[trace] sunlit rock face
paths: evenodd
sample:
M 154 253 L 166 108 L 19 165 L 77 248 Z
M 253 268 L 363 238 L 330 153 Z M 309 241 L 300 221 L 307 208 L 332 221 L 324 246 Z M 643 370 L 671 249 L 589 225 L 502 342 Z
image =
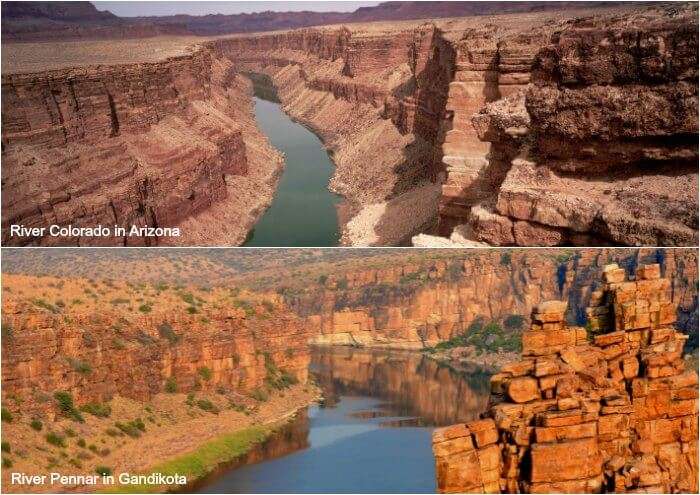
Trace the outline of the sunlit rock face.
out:
M 584 326 L 587 317 L 585 312 L 593 293 L 600 285 L 602 270 L 607 263 L 617 262 L 632 274 L 638 264 L 660 262 L 664 273 L 672 282 L 671 296 L 678 309 L 678 327 L 687 333 L 693 333 L 697 316 L 697 274 L 696 255 L 693 251 L 625 250 L 582 250 L 568 257 L 560 252 L 511 251 L 505 258 L 502 252 L 480 252 L 450 261 L 438 260 L 425 265 L 413 264 L 353 271 L 341 276 L 329 276 L 324 285 L 318 285 L 302 295 L 288 296 L 287 302 L 292 310 L 306 319 L 314 343 L 419 349 L 464 333 L 478 319 L 501 322 L 510 315 L 521 315 L 526 319 L 537 304 L 550 299 L 560 299 L 569 301 L 566 319 Z
M 698 377 L 696 371 L 686 371 L 682 353 L 687 336 L 675 330 L 676 306 L 671 297 L 671 280 L 661 277 L 659 264 L 640 265 L 633 280 L 628 281 L 624 270 L 613 264 L 604 267 L 602 287 L 594 292 L 586 312 L 589 316 L 588 329 L 568 325 L 565 321 L 566 302 L 546 301 L 533 309 L 531 329 L 523 334 L 522 360 L 507 365 L 491 379 L 491 403 L 481 419 L 436 430 L 433 440 L 439 490 L 446 493 L 459 492 L 513 493 L 522 492 L 695 492 L 698 488 L 697 430 L 698 412 Z
M 553 32 L 533 30 L 528 36 L 521 35 L 497 43 L 491 40 L 476 47 L 466 42 L 457 50 L 457 82 L 451 83 L 448 105 L 455 113 L 454 125 L 442 147 L 449 176 L 443 191 L 440 219 L 442 233 L 448 236 L 455 224 L 468 224 L 472 239 L 494 245 L 690 245 L 698 242 L 697 193 L 698 86 L 697 81 L 697 9 L 692 7 L 678 11 L 650 10 L 625 16 L 595 16 L 565 21 Z
M 142 401 L 150 400 L 154 395 L 164 391 L 167 380 L 173 380 L 180 392 L 223 389 L 246 393 L 265 385 L 270 362 L 305 384 L 308 376 L 309 352 L 307 341 L 309 337 L 301 319 L 282 313 L 267 319 L 246 316 L 238 309 L 221 310 L 219 314 L 205 320 L 200 316 L 174 312 L 124 317 L 124 313 L 111 310 L 98 314 L 52 315 L 28 303 L 3 302 L 3 326 L 12 329 L 9 338 L 3 338 L 2 380 L 4 397 L 19 397 L 22 402 L 7 401 L 9 408 L 21 406 L 23 411 L 35 411 L 53 417 L 56 411 L 52 400 L 41 400 L 59 390 L 71 391 L 77 405 L 111 400 L 116 395 Z M 211 370 L 206 381 L 200 376 L 202 367 Z M 90 367 L 89 372 L 82 371 L 75 363 L 87 363 Z

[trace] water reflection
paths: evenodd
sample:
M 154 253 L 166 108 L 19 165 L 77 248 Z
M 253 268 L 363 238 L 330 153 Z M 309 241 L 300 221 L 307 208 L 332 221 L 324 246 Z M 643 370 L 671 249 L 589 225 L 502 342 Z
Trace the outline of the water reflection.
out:
M 488 396 L 488 375 L 484 373 L 459 374 L 415 353 L 393 352 L 376 352 L 346 348 L 334 349 L 317 348 L 312 351 L 311 372 L 324 391 L 325 400 L 323 404 L 311 407 L 249 454 L 197 484 L 192 490 L 207 493 L 430 493 L 435 491 L 434 461 L 432 456 L 430 439 L 433 426 L 474 419 L 485 407 Z
M 426 425 L 441 426 L 477 419 L 479 413 L 486 409 L 489 393 L 489 374 L 483 371 L 475 371 L 471 373 L 459 373 L 415 352 L 361 350 L 349 348 L 314 348 L 311 358 L 311 372 L 323 390 L 326 398 L 331 404 L 337 396 L 356 395 L 381 398 L 387 401 L 386 407 L 400 416 L 416 416 L 422 418 Z

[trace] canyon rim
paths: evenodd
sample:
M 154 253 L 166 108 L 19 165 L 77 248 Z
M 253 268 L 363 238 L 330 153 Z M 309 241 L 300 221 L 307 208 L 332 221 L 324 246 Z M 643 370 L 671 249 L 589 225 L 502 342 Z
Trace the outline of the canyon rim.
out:
M 287 169 L 314 165 L 288 163 L 256 123 L 254 95 L 273 95 L 286 113 L 318 136 L 335 166 L 327 188 L 343 197 L 336 211 L 340 244 L 358 246 L 690 246 L 698 244 L 698 43 L 698 12 L 696 3 L 538 2 L 390 2 L 349 12 L 320 12 L 120 17 L 86 2 L 5 2 L 2 8 L 2 245 L 10 246 L 236 246 L 244 243 L 275 196 Z M 297 230 L 303 232 L 313 220 L 313 211 L 300 213 Z

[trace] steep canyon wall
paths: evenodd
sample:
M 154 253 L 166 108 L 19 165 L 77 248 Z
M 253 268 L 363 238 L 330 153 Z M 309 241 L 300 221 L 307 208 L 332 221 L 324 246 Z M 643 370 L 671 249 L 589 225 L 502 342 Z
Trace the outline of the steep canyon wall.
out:
M 167 381 L 173 380 L 179 392 L 200 390 L 213 391 L 219 388 L 245 394 L 265 385 L 271 363 L 305 383 L 307 379 L 309 359 L 308 332 L 300 319 L 290 315 L 277 314 L 267 319 L 246 316 L 242 310 L 233 308 L 224 309 L 207 318 L 176 312 L 127 316 L 122 312 L 109 309 L 101 313 L 56 315 L 28 303 L 9 300 L 3 304 L 3 354 L 2 369 L 3 399 L 13 397 L 19 400 L 3 400 L 3 405 L 9 408 L 21 407 L 23 413 L 32 412 L 51 417 L 56 412 L 51 398 L 55 391 L 69 391 L 78 405 L 108 401 L 116 395 L 145 402 L 165 390 Z M 210 369 L 210 375 L 206 380 L 201 377 L 201 368 Z
M 41 73 L 2 74 L 3 101 L 3 245 L 90 245 L 237 244 L 243 240 L 258 214 L 270 200 L 282 159 L 255 127 L 248 81 L 232 73 L 230 64 L 214 59 L 208 50 L 200 50 L 190 55 L 171 58 L 162 62 L 59 70 Z M 104 226 L 181 227 L 181 238 L 119 236 L 93 237 L 10 236 L 9 226 L 15 224 L 31 228 L 55 225 L 82 227 Z
M 578 19 L 565 22 L 530 58 L 531 83 L 520 91 L 483 107 L 472 119 L 479 139 L 490 144 L 489 167 L 501 167 L 500 184 L 469 211 L 468 222 L 474 239 L 497 245 L 689 245 L 697 243 L 697 161 L 698 157 L 697 12 L 692 10 L 682 15 L 655 16 L 641 13 L 621 17 Z
M 580 325 L 586 324 L 585 309 L 594 291 L 599 287 L 601 270 L 609 262 L 618 262 L 632 274 L 640 263 L 659 262 L 672 281 L 672 299 L 678 306 L 678 326 L 697 342 L 697 256 L 692 250 L 586 250 L 565 254 L 560 252 L 540 253 L 520 251 L 475 254 L 449 261 L 436 261 L 426 264 L 410 264 L 330 276 L 315 288 L 285 294 L 285 300 L 294 312 L 305 318 L 315 343 L 402 348 L 422 348 L 464 333 L 477 320 L 501 322 L 510 315 L 528 316 L 535 305 L 553 298 L 569 301 L 568 321 Z
M 231 59 L 240 71 L 266 74 L 273 85 L 285 109 L 292 117 L 308 126 L 322 138 L 337 167 L 329 187 L 347 199 L 341 219 L 345 225 L 343 240 L 344 244 L 387 245 L 407 243 L 412 235 L 427 229 L 435 222 L 438 186 L 435 182 L 440 169 L 440 142 L 442 138 L 442 120 L 449 82 L 453 73 L 454 51 L 436 26 L 428 24 L 409 29 L 390 32 L 357 32 L 344 28 L 322 30 L 308 29 L 285 33 L 235 38 L 216 41 L 216 51 Z
M 19 74 L 3 74 L 3 241 L 7 244 L 240 244 L 271 196 L 282 161 L 253 124 L 248 73 L 264 74 L 273 85 L 285 111 L 320 136 L 337 166 L 329 187 L 346 198 L 340 213 L 345 245 L 407 245 L 417 233 L 436 233 L 462 245 L 689 245 L 697 243 L 697 6 L 682 3 L 672 8 L 651 4 L 598 10 L 517 14 L 410 23 L 336 26 L 222 38 L 204 43 L 193 53 L 159 62 Z M 7 226 L 90 225 L 181 226 L 181 238 L 38 239 L 9 237 Z M 450 244 L 444 238 L 414 238 L 419 245 Z

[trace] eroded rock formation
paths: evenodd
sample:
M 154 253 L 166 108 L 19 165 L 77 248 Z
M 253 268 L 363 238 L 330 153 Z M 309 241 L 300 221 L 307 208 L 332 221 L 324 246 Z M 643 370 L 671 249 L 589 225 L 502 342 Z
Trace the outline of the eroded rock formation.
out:
M 477 245 L 690 245 L 698 243 L 697 192 L 697 5 L 683 4 L 668 7 L 653 4 L 580 11 L 504 15 L 390 25 L 348 25 L 222 38 L 201 44 L 194 53 L 155 63 L 3 75 L 3 243 L 8 244 L 239 244 L 269 201 L 281 161 L 254 126 L 248 85 L 242 74 L 263 74 L 276 91 L 286 112 L 322 137 L 337 167 L 329 187 L 346 198 L 340 213 L 344 245 L 401 245 L 420 233 L 440 234 L 453 240 L 419 237 L 413 243 Z M 183 228 L 181 239 L 128 238 L 68 239 L 8 238 L 8 225 L 43 226 L 51 224 L 90 226 L 98 223 Z
M 515 250 L 509 253 L 495 252 L 480 252 L 450 261 L 439 260 L 424 264 L 411 264 L 349 272 L 341 276 L 330 275 L 321 287 L 309 287 L 304 293 L 287 295 L 286 301 L 295 312 L 305 318 L 316 343 L 403 348 L 423 348 L 463 333 L 478 319 L 501 322 L 510 315 L 529 315 L 533 307 L 545 300 L 559 298 L 569 301 L 567 320 L 583 325 L 586 319 L 585 310 L 598 287 L 603 267 L 613 261 L 620 263 L 631 273 L 642 263 L 662 262 L 663 271 L 672 281 L 671 298 L 678 307 L 679 326 L 687 333 L 695 332 L 697 318 L 696 257 L 695 252 L 668 250 L 583 250 L 568 257 L 555 252 L 541 254 Z
M 696 371 L 686 371 L 681 353 L 687 336 L 675 331 L 676 307 L 671 298 L 671 280 L 661 277 L 658 264 L 639 266 L 632 281 L 626 281 L 625 271 L 613 263 L 604 268 L 604 287 L 594 292 L 588 310 L 590 335 L 585 328 L 569 326 L 565 321 L 566 302 L 557 301 L 542 302 L 533 310 L 531 330 L 523 334 L 523 360 L 505 366 L 492 380 L 491 404 L 483 419 L 435 430 L 433 440 L 439 490 L 443 492 L 532 493 L 557 492 L 696 492 L 698 488 L 697 428 L 698 416 L 698 377 Z
M 308 333 L 300 319 L 293 316 L 279 314 L 274 318 L 247 317 L 242 309 L 226 308 L 208 318 L 171 311 L 164 314 L 142 314 L 125 318 L 124 312 L 110 310 L 100 313 L 56 315 L 26 302 L 5 301 L 3 305 L 3 349 L 2 372 L 3 398 L 16 397 L 19 401 L 3 400 L 3 405 L 11 409 L 21 407 L 23 413 L 36 413 L 53 417 L 57 412 L 51 395 L 58 390 L 70 392 L 78 405 L 108 401 L 116 395 L 145 402 L 165 390 L 166 381 L 173 380 L 179 392 L 222 388 L 245 394 L 265 385 L 270 364 L 291 374 L 301 382 L 307 382 L 309 360 Z M 199 372 L 203 367 L 211 371 L 205 381 Z
M 455 122 L 443 148 L 448 171 L 441 209 L 441 231 L 448 236 L 455 225 L 464 223 L 470 239 L 496 245 L 689 245 L 698 243 L 697 163 L 698 157 L 697 10 L 681 8 L 658 12 L 636 12 L 621 16 L 597 16 L 566 21 L 556 28 L 508 38 L 476 50 L 468 41 L 458 51 L 458 72 L 449 94 L 455 111 Z M 481 103 L 471 96 L 482 87 Z
M 206 49 L 193 54 L 154 63 L 2 75 L 3 101 L 3 245 L 83 245 L 240 244 L 259 213 L 271 199 L 273 186 L 281 165 L 281 158 L 267 143 L 254 124 L 248 81 L 231 73 L 230 62 L 215 60 Z M 95 237 L 10 236 L 9 226 L 15 224 L 29 228 L 53 225 L 81 227 L 108 226 L 181 227 L 181 238 L 112 236 Z

